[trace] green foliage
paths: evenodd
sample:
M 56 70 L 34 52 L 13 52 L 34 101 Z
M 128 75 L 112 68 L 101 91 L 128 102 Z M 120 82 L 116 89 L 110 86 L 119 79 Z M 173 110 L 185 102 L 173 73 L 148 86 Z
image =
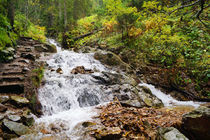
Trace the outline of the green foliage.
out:
M 0 62 L 4 62 L 9 61 L 13 59 L 14 51 L 14 49 L 12 48 L 15 44 L 15 39 L 16 41 L 17 37 L 11 30 L 10 32 L 11 28 L 11 27 L 7 19 L 4 15 L 0 14 Z
M 19 36 L 25 36 L 26 32 L 32 23 L 23 15 L 21 14 L 16 14 L 14 24 L 14 29 L 16 33 L 18 33 Z
M 32 79 L 34 86 L 39 87 L 44 76 L 44 68 L 45 67 L 41 66 L 38 68 L 33 70 L 32 73 Z
M 37 25 L 35 25 L 28 20 L 25 16 L 21 14 L 17 14 L 15 17 L 15 21 L 14 28 L 15 32 L 20 36 L 30 37 L 34 39 L 34 40 L 38 40 L 42 42 L 45 42 L 46 41 L 45 32 L 45 27 L 41 27 Z
M 127 49 L 134 50 L 137 60 L 139 56 L 147 63 L 157 64 L 165 68 L 180 70 L 185 70 L 185 74 L 190 78 L 186 79 L 180 79 L 182 78 L 181 75 L 177 75 L 178 83 L 179 84 L 189 84 L 193 82 L 196 84 L 196 89 L 206 96 L 210 94 L 200 88 L 208 82 L 210 75 L 210 63 L 209 59 L 210 55 L 209 52 L 210 46 L 209 42 L 210 38 L 208 29 L 204 28 L 200 22 L 192 18 L 194 9 L 191 6 L 179 11 L 173 12 L 169 17 L 168 13 L 179 7 L 181 3 L 171 3 L 170 1 L 146 0 L 140 2 L 135 0 L 103 0 L 104 4 L 96 11 L 98 19 L 89 21 L 85 18 L 79 21 L 84 21 L 78 26 L 85 25 L 89 25 L 88 28 L 80 28 L 79 31 L 86 32 L 91 30 L 95 27 L 90 25 L 90 21 L 93 21 L 103 26 L 103 30 L 100 37 L 96 36 L 91 36 L 99 39 L 99 42 L 105 42 L 110 48 L 122 46 L 127 46 Z M 202 17 L 205 20 L 202 22 L 208 23 L 208 14 L 203 14 Z M 91 37 L 81 40 L 80 43 L 83 44 Z M 204 12 L 208 13 L 210 9 L 206 8 Z M 121 41 L 120 33 L 121 35 L 122 33 L 123 41 Z
M 92 31 L 96 28 L 97 24 L 96 26 L 97 22 L 97 15 L 91 15 L 93 16 L 86 17 L 81 19 L 77 21 L 77 28 L 78 32 L 82 34 Z M 99 24 L 98 26 L 100 26 Z

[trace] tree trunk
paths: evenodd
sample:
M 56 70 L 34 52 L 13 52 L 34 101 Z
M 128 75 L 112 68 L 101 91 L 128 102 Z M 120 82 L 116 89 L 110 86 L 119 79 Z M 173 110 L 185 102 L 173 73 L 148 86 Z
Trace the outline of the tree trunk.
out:
M 67 12 L 66 3 L 67 5 L 66 0 L 64 0 L 64 33 L 67 29 L 67 20 L 68 22 L 67 16 Z
M 7 15 L 9 20 L 12 27 L 13 30 L 14 21 L 15 13 L 14 5 L 15 1 L 16 0 L 7 0 L 7 9 L 8 15 Z
M 59 11 L 59 23 L 61 21 L 62 17 L 62 12 L 61 1 L 60 0 L 58 1 Z

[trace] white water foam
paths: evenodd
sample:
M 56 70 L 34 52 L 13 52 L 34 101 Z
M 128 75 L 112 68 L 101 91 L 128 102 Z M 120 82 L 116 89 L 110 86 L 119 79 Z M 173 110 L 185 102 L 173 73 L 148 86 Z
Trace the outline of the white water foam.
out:
M 166 94 L 161 91 L 153 86 L 153 85 L 148 84 L 144 83 L 142 83 L 138 85 L 143 86 L 144 86 L 148 87 L 151 91 L 153 95 L 154 95 L 158 98 L 163 102 L 164 106 L 168 107 L 171 106 L 192 106 L 196 108 L 200 106 L 201 103 L 197 102 L 189 101 L 179 101 L 175 99 L 169 95 Z
M 93 75 L 97 76 L 102 74 L 101 71 L 112 72 L 98 61 L 93 58 L 93 54 L 89 53 L 90 54 L 77 53 L 72 51 L 62 50 L 57 43 L 53 40 L 49 38 L 49 42 L 57 47 L 58 52 L 51 57 L 47 62 L 49 69 L 45 71 L 44 80 L 45 78 L 45 85 L 39 89 L 39 99 L 41 103 L 43 108 L 42 110 L 44 114 L 42 117 L 36 120 L 36 125 L 42 125 L 43 123 L 46 129 L 52 124 L 58 125 L 57 122 L 63 122 L 67 128 L 66 130 L 62 130 L 72 139 L 76 139 L 76 137 L 70 135 L 75 131 L 74 127 L 78 124 L 85 121 L 91 120 L 93 116 L 98 115 L 95 109 L 95 106 L 112 100 L 113 99 L 112 95 L 106 95 L 103 90 L 102 85 L 97 84 L 94 80 Z M 92 74 L 71 74 L 72 69 L 78 66 L 83 66 L 87 69 L 91 69 L 96 72 Z M 61 68 L 63 72 L 62 74 L 56 73 L 57 68 Z

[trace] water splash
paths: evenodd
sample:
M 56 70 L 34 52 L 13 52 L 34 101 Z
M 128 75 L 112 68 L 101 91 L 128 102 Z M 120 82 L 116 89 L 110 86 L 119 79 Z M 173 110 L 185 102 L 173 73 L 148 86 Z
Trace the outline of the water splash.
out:
M 89 120 L 97 114 L 94 108 L 96 105 L 104 103 L 112 100 L 113 98 L 111 94 L 106 94 L 102 85 L 95 82 L 94 75 L 98 76 L 102 75 L 102 71 L 109 72 L 114 72 L 107 68 L 98 61 L 94 59 L 93 54 L 90 53 L 88 54 L 77 53 L 72 51 L 63 50 L 60 48 L 58 43 L 51 39 L 48 39 L 49 42 L 57 47 L 58 51 L 57 53 L 50 57 L 50 59 L 46 61 L 49 69 L 45 71 L 45 76 L 44 74 L 45 81 L 45 85 L 39 89 L 39 99 L 43 107 L 43 111 L 44 115 L 40 118 L 35 121 L 39 125 L 44 124 L 45 128 L 48 129 L 50 125 L 56 122 L 62 122 L 66 125 L 67 129 L 63 130 L 72 139 L 76 139 L 71 135 L 76 124 Z M 93 74 L 76 74 L 78 75 L 71 74 L 72 69 L 78 66 L 83 66 L 87 69 L 91 69 L 95 71 Z M 62 74 L 56 73 L 57 68 L 61 68 L 63 72 Z
M 200 106 L 201 103 L 197 102 L 189 101 L 179 101 L 175 99 L 169 95 L 166 94 L 161 91 L 153 86 L 153 85 L 148 84 L 144 83 L 142 83 L 138 85 L 143 86 L 144 86 L 148 87 L 151 91 L 153 95 L 154 95 L 158 98 L 163 102 L 164 106 L 168 107 L 173 106 L 181 106 L 179 105 L 186 106 L 192 106 L 196 108 Z

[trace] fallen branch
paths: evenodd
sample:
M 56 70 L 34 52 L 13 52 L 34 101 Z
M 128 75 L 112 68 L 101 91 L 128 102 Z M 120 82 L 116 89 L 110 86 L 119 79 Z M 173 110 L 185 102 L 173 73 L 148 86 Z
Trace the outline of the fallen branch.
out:
M 77 37 L 73 38 L 74 41 L 76 41 L 83 38 L 87 37 L 99 31 L 100 30 L 95 30 L 93 31 L 88 33 Z

